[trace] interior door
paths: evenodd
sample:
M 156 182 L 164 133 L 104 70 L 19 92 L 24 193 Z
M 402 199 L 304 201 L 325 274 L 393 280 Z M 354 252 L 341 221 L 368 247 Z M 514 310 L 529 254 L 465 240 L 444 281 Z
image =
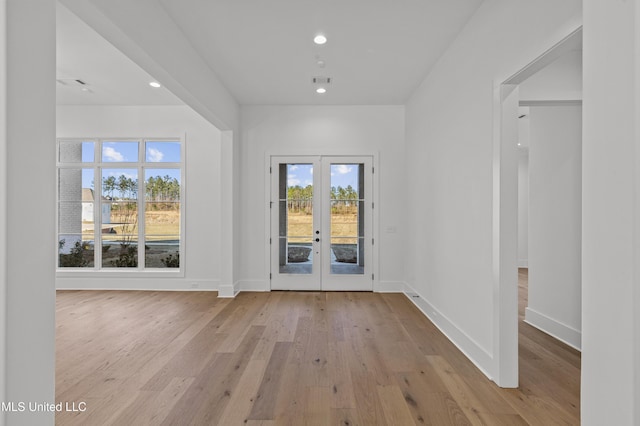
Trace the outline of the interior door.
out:
M 372 259 L 372 162 L 371 157 L 271 157 L 271 239 L 271 290 L 373 290 Z

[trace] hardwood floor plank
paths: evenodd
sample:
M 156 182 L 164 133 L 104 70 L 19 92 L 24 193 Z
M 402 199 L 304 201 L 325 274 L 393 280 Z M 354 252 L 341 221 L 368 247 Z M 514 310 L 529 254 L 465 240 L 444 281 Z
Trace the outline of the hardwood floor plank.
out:
M 292 347 L 292 342 L 276 342 L 272 355 L 267 365 L 253 403 L 252 408 L 247 418 L 250 420 L 273 420 L 275 416 L 275 409 L 278 395 L 281 389 L 281 382 L 286 364 L 289 358 Z
M 408 407 L 401 391 L 399 387 L 395 385 L 390 386 L 377 386 L 377 392 L 382 405 L 382 410 L 389 425 L 404 425 L 408 426 L 415 425 L 412 415 Z
M 476 425 L 484 425 L 482 413 L 492 414 L 497 412 L 500 413 L 516 414 L 515 410 L 505 402 L 495 401 L 499 405 L 485 405 L 477 395 L 477 392 L 465 382 L 464 378 L 456 374 L 454 370 L 448 362 L 441 356 L 428 356 L 428 360 L 433 365 L 449 392 L 471 424 Z
M 330 401 L 330 391 L 328 387 L 315 386 L 311 386 L 306 388 L 306 400 L 304 413 L 304 424 L 310 426 L 323 426 L 327 424 L 331 416 Z
M 153 426 L 161 423 L 167 416 L 171 410 L 195 379 L 191 377 L 174 377 L 162 391 L 141 391 L 135 399 L 113 420 L 112 424 L 117 425 L 132 424 Z
M 251 359 L 248 363 L 247 367 L 231 396 L 229 402 L 224 410 L 220 419 L 219 424 L 224 425 L 238 425 L 245 424 L 255 400 L 261 382 L 267 367 L 267 362 L 263 360 L 259 360 Z
M 336 408 L 332 408 L 330 418 L 329 424 L 333 426 L 348 426 L 365 425 L 359 418 L 356 409 Z
M 356 408 L 359 417 L 364 425 L 385 425 L 389 424 L 382 409 L 382 404 L 376 391 L 377 385 L 375 377 L 368 373 L 359 371 L 351 371 L 351 381 L 353 385 Z
M 264 326 L 251 326 L 235 352 L 231 353 L 230 361 L 226 370 L 214 381 L 210 380 L 202 383 L 202 387 L 206 390 L 207 397 L 203 404 L 198 409 L 194 408 L 195 413 L 194 418 L 194 424 L 219 424 L 219 420 L 230 399 L 230 398 L 248 365 L 251 355 L 263 333 L 265 328 Z
M 330 341 L 329 346 L 329 367 L 331 398 L 331 407 L 338 409 L 346 409 L 355 408 L 355 400 L 354 396 L 353 385 L 350 378 L 346 352 L 348 349 L 347 342 L 340 340 L 335 341 Z
M 249 328 L 259 315 L 260 310 L 264 308 L 267 300 L 268 294 L 264 293 L 240 293 L 237 297 L 241 299 L 238 307 L 221 325 L 218 331 L 226 336 L 219 349 L 220 352 L 234 352 L 244 339 L 246 334 L 249 332 Z
M 163 389 L 174 377 L 196 377 L 211 361 L 218 351 L 217 350 L 227 335 L 218 333 L 215 327 L 206 327 L 177 353 L 143 386 L 142 390 L 153 390 L 157 391 Z
M 520 321 L 520 389 L 500 389 L 483 375 L 404 295 L 349 292 L 302 292 L 242 293 L 234 299 L 219 299 L 212 292 L 59 291 L 56 303 L 56 401 L 87 402 L 86 412 L 56 413 L 56 424 L 92 426 L 115 425 L 288 425 L 321 424 L 348 426 L 361 425 L 571 425 L 579 424 L 580 353 Z M 519 296 L 526 299 L 526 281 L 520 283 Z M 521 316 L 526 302 L 520 302 Z
M 199 410 L 206 405 L 210 396 L 209 389 L 224 377 L 228 371 L 232 368 L 231 361 L 233 354 L 229 353 L 217 353 L 209 364 L 188 388 L 162 423 L 161 425 L 169 426 L 179 424 L 194 424 L 193 420 Z
M 423 374 L 416 372 L 396 373 L 396 382 L 411 413 L 415 424 L 446 425 L 469 424 L 466 418 L 440 380 L 427 377 Z

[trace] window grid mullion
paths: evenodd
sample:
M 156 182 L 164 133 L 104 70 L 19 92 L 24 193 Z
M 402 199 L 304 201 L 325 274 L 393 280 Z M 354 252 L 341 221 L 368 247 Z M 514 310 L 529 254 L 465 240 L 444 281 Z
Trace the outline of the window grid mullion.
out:
M 144 230 L 145 224 L 145 205 L 144 201 L 145 183 L 144 166 L 140 165 L 138 169 L 138 192 L 137 197 L 138 207 L 137 211 L 138 217 L 138 269 L 146 269 L 146 242 Z M 140 145 L 144 145 L 142 141 Z
M 100 166 L 96 165 L 94 169 L 94 243 L 94 270 L 102 270 L 102 224 L 103 220 L 102 215 L 102 169 Z
M 105 268 L 103 264 L 103 251 L 104 237 L 102 233 L 104 219 L 103 210 L 105 203 L 103 196 L 104 189 L 103 181 L 105 169 L 131 169 L 137 171 L 137 211 L 138 263 L 137 268 L 130 268 L 129 271 L 135 270 L 142 271 L 146 269 L 146 186 L 146 169 L 175 169 L 180 171 L 180 180 L 179 205 L 180 221 L 178 233 L 179 243 L 179 253 L 183 253 L 184 247 L 183 235 L 184 231 L 184 215 L 182 209 L 184 198 L 184 141 L 180 138 L 170 138 L 164 140 L 171 142 L 178 140 L 180 144 L 180 162 L 155 162 L 147 163 L 146 152 L 146 139 L 92 138 L 77 139 L 78 142 L 94 142 L 93 162 L 72 163 L 60 161 L 60 139 L 57 140 L 56 164 L 58 170 L 65 169 L 92 169 L 94 178 L 93 187 L 94 192 L 93 203 L 93 210 L 94 266 L 88 270 L 99 271 L 115 271 L 114 268 Z M 116 142 L 121 140 L 125 142 L 138 142 L 138 162 L 119 162 L 103 161 L 104 142 Z M 60 192 L 58 187 L 58 204 L 60 204 Z M 162 140 L 158 138 L 150 139 L 157 142 Z M 113 208 L 113 199 L 108 202 Z M 126 269 L 117 268 L 122 272 L 126 272 Z M 60 224 L 56 233 L 60 233 Z M 178 269 L 183 270 L 182 263 Z M 121 204 L 125 204 L 128 202 L 123 200 Z M 66 142 L 72 140 L 62 140 Z M 85 203 L 81 201 L 81 206 Z

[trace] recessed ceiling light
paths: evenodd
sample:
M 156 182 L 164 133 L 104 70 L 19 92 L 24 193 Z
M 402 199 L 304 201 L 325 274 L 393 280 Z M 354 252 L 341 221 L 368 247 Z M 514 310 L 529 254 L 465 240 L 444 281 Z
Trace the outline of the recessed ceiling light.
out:
M 322 87 L 320 87 L 316 89 L 316 91 L 318 94 L 322 94 L 326 93 L 326 89 Z
M 323 35 L 321 34 L 319 34 L 314 37 L 314 43 L 321 45 L 325 44 L 327 42 L 327 38 Z
M 150 86 L 156 88 L 160 88 L 161 86 L 161 84 L 155 81 L 153 81 L 149 83 Z

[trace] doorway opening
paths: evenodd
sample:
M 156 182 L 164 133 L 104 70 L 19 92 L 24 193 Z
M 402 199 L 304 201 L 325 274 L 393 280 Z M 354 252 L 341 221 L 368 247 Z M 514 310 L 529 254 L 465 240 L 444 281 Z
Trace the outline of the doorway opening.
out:
M 271 180 L 270 217 L 270 277 L 272 290 L 286 290 L 371 291 L 373 287 L 372 257 L 373 253 L 372 222 L 374 204 L 372 198 L 372 157 L 304 156 L 275 156 L 271 158 L 270 172 Z
M 528 65 L 511 76 L 495 87 L 495 100 L 496 112 L 494 150 L 494 273 L 496 289 L 494 303 L 494 328 L 496 339 L 494 339 L 494 360 L 495 382 L 502 387 L 518 387 L 518 218 L 518 163 L 519 159 L 518 134 L 518 122 L 520 102 L 520 84 L 567 53 L 581 46 L 582 28 L 578 28 Z M 531 106 L 538 106 L 534 102 Z

